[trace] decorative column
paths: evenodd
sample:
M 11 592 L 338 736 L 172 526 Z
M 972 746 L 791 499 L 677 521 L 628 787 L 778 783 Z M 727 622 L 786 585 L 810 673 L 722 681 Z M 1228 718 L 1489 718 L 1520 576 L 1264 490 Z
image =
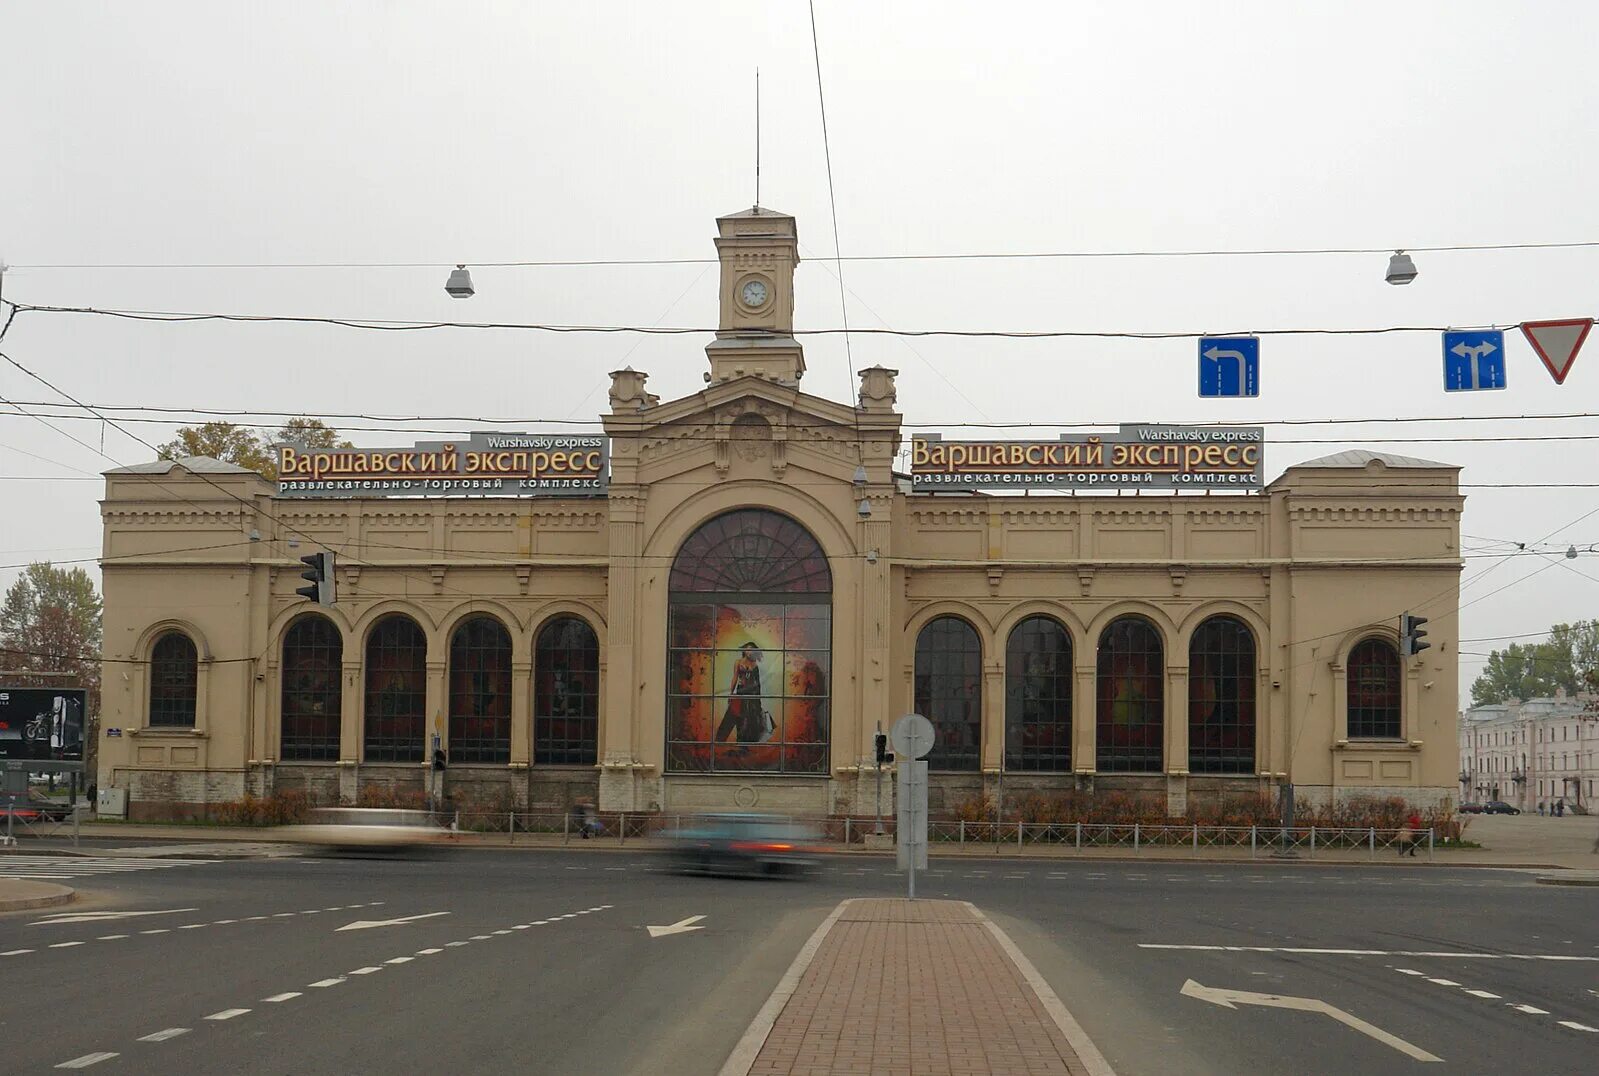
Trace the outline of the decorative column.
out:
M 1002 780 L 1005 739 L 1005 702 L 1004 663 L 993 659 L 990 650 L 990 660 L 983 666 L 982 707 L 980 737 L 980 762 L 986 792 L 992 786 L 997 786 L 1002 792 Z
M 359 761 L 362 757 L 362 738 L 361 717 L 363 710 L 364 685 L 362 681 L 363 665 L 359 660 L 342 663 L 340 746 L 338 766 L 338 785 L 339 803 L 352 806 L 359 800 Z
M 892 709 L 888 671 L 891 610 L 891 571 L 889 560 L 892 496 L 880 493 L 868 495 L 861 491 L 872 508 L 872 516 L 857 525 L 862 554 L 858 633 L 861 658 L 856 709 L 851 727 L 834 726 L 832 750 L 835 768 L 852 768 L 855 776 L 852 800 L 854 813 L 869 813 L 876 808 L 876 770 L 872 742 L 879 721 L 886 734 L 901 714 Z M 840 664 L 835 654 L 835 669 Z
M 599 736 L 600 777 L 599 808 L 605 811 L 629 811 L 638 809 L 637 787 L 639 699 L 636 677 L 636 622 L 638 614 L 638 559 L 641 552 L 642 498 L 631 489 L 620 494 L 614 484 L 609 495 L 609 557 L 607 595 L 607 663 L 603 686 L 605 705 L 601 712 Z
M 1074 670 L 1073 715 L 1073 742 L 1072 749 L 1073 765 L 1078 787 L 1091 792 L 1093 777 L 1097 769 L 1097 714 L 1096 699 L 1097 665 L 1077 665 Z
M 1184 814 L 1187 810 L 1189 746 L 1188 709 L 1188 667 L 1168 666 L 1166 677 L 1164 756 L 1164 767 L 1167 777 L 1167 810 L 1172 816 Z

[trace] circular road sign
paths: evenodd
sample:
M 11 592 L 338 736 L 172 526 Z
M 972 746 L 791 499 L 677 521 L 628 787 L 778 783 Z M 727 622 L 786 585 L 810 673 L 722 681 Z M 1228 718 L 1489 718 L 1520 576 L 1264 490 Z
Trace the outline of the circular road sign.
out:
M 897 753 L 901 757 L 912 759 L 921 759 L 930 752 L 935 743 L 935 732 L 933 724 L 926 718 L 919 714 L 912 713 L 904 716 L 895 722 L 890 733 L 890 739 Z

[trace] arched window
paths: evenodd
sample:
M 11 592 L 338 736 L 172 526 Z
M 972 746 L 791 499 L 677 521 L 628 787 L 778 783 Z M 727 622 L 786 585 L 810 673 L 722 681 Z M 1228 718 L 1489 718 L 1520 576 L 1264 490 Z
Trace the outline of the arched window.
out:
M 827 772 L 830 717 L 831 573 L 827 557 L 813 536 L 789 517 L 763 509 L 737 509 L 711 519 L 685 541 L 671 567 L 669 590 L 667 734 L 667 767 L 673 771 Z
M 1116 619 L 1101 633 L 1097 661 L 1096 714 L 1096 767 L 1099 772 L 1160 772 L 1163 760 L 1165 667 L 1162 638 L 1154 626 L 1140 617 L 1128 616 Z
M 181 631 L 171 630 L 159 636 L 151 651 L 149 709 L 149 725 L 153 727 L 194 727 L 196 720 L 197 696 L 197 650 L 193 641 Z
M 916 710 L 934 724 L 936 739 L 927 761 L 931 770 L 956 771 L 977 771 L 980 767 L 981 712 L 982 708 L 981 643 L 976 631 L 965 620 L 952 616 L 939 616 L 923 626 L 917 637 L 914 670 L 914 703 Z
M 564 615 L 553 620 L 541 629 L 536 641 L 534 671 L 534 760 L 535 764 L 593 765 L 597 758 L 599 682 L 599 647 L 595 632 L 583 619 Z
M 340 758 L 342 691 L 342 636 L 337 627 L 325 616 L 310 614 L 296 619 L 284 636 L 281 667 L 282 697 L 280 758 L 287 761 L 336 761 Z
M 468 763 L 508 763 L 510 759 L 511 685 L 511 638 L 504 626 L 492 616 L 472 616 L 458 625 L 451 636 L 449 664 L 449 761 Z
M 1189 770 L 1196 774 L 1251 774 L 1255 772 L 1256 712 L 1256 649 L 1253 635 L 1247 624 L 1232 616 L 1213 616 L 1202 623 L 1191 638 L 1189 660 Z
M 366 666 L 364 756 L 367 762 L 421 762 L 424 757 L 427 640 L 421 628 L 408 616 L 397 614 L 382 618 L 369 633 L 366 645 Z
M 1009 634 L 1006 653 L 1005 767 L 1012 771 L 1071 772 L 1073 662 L 1070 636 L 1059 622 L 1047 616 L 1031 616 L 1020 622 Z
M 1398 652 L 1391 642 L 1380 638 L 1368 638 L 1355 646 L 1350 655 L 1347 667 L 1347 734 L 1350 739 L 1398 739 L 1401 735 L 1400 683 L 1400 662 Z

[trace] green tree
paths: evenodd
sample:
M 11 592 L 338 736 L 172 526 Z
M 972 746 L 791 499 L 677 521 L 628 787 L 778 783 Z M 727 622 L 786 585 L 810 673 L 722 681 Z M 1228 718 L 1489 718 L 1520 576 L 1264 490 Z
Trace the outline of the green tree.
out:
M 81 568 L 57 568 L 45 561 L 30 564 L 9 588 L 0 609 L 0 665 L 9 670 L 6 683 L 21 687 L 72 687 L 87 690 L 86 767 L 93 781 L 101 685 L 102 602 L 88 573 Z M 67 676 L 38 674 L 66 672 Z
M 250 429 L 229 422 L 209 422 L 196 427 L 181 427 L 175 439 L 159 447 L 159 458 L 175 460 L 186 456 L 205 455 L 257 471 L 270 481 L 277 478 L 275 443 L 290 443 L 313 449 L 352 448 L 351 442 L 339 439 L 338 432 L 319 419 L 301 416 L 289 419 L 269 443 Z
M 1500 703 L 1513 699 L 1527 699 L 1552 695 L 1557 687 L 1563 687 L 1569 692 L 1576 692 L 1576 682 L 1570 663 L 1558 648 L 1549 643 L 1527 644 L 1512 643 L 1505 650 L 1492 650 L 1483 671 L 1471 687 L 1472 704 L 1476 706 Z

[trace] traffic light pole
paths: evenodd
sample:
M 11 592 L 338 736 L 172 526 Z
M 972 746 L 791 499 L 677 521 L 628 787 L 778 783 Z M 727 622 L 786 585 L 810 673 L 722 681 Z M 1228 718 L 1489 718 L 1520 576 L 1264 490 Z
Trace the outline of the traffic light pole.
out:
M 877 721 L 874 742 L 875 768 L 876 768 L 875 823 L 874 835 L 879 836 L 883 835 L 882 814 L 882 751 L 875 747 L 876 742 L 882 735 L 881 722 Z

